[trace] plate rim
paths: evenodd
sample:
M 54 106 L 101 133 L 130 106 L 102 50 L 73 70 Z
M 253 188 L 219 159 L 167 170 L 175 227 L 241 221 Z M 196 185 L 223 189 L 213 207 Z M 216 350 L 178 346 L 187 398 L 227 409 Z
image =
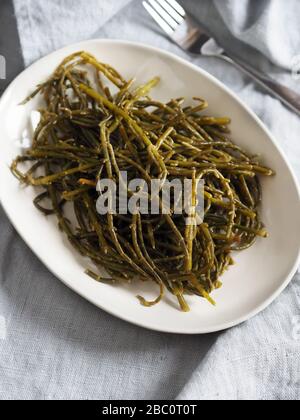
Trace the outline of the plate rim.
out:
M 253 118 L 255 122 L 267 136 L 277 150 L 284 162 L 290 174 L 300 202 L 300 185 L 293 169 L 280 145 L 276 142 L 275 137 L 270 130 L 265 124 L 239 96 L 221 81 L 199 66 L 175 54 L 158 47 L 142 43 L 124 40 L 95 38 L 69 44 L 50 53 L 42 57 L 23 70 L 8 86 L 3 93 L 0 99 L 0 110 L 10 92 L 22 77 L 24 73 L 32 70 L 40 65 L 41 61 L 45 61 L 49 58 L 68 49 L 81 49 L 81 46 L 91 43 L 101 45 L 106 44 L 121 45 L 131 47 L 139 48 L 168 57 L 196 71 L 211 81 L 230 96 Z M 289 275 L 285 279 L 282 283 L 272 294 L 253 310 L 242 316 L 232 321 L 220 323 L 214 327 L 202 328 L 197 328 L 186 331 L 169 328 L 160 327 L 149 322 L 145 325 L 137 320 L 116 311 L 104 307 L 94 299 L 83 291 L 79 291 L 55 272 L 55 268 L 50 268 L 46 260 L 33 250 L 29 242 L 22 235 L 15 221 L 11 219 L 8 208 L 6 205 L 5 198 L 1 196 L 1 189 L 0 192 L 0 202 L 10 222 L 19 235 L 33 253 L 52 274 L 60 281 L 70 289 L 86 300 L 107 313 L 115 317 L 134 325 L 153 331 L 162 332 L 170 334 L 193 335 L 199 335 L 223 331 L 241 324 L 249 320 L 263 311 L 278 298 L 279 295 L 287 288 L 297 271 L 300 264 L 300 246 L 299 244 L 298 255 Z

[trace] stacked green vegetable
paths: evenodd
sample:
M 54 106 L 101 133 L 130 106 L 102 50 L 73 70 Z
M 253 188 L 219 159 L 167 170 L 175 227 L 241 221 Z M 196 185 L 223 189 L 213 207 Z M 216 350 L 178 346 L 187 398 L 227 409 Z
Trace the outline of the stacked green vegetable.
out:
M 23 184 L 42 187 L 43 191 L 35 198 L 34 205 L 46 215 L 55 214 L 58 219 L 60 229 L 67 235 L 72 245 L 83 255 L 90 258 L 95 265 L 95 270 L 86 272 L 96 280 L 129 281 L 136 278 L 157 283 L 160 289 L 159 297 L 152 303 L 139 296 L 140 302 L 146 306 L 152 306 L 160 301 L 166 288 L 176 297 L 183 311 L 189 311 L 184 295 L 195 294 L 214 302 L 209 294 L 221 286 L 220 277 L 233 262 L 232 251 L 245 249 L 251 246 L 257 238 L 268 236 L 259 218 L 258 209 L 261 198 L 259 175 L 270 176 L 274 173 L 259 163 L 257 158 L 250 156 L 228 138 L 230 119 L 204 116 L 203 112 L 208 106 L 205 100 L 194 98 L 196 105 L 184 107 L 184 98 L 175 99 L 165 104 L 149 98 L 150 90 L 159 83 L 158 77 L 138 88 L 133 89 L 134 80 L 127 81 L 111 66 L 101 63 L 87 52 L 79 52 L 66 58 L 47 81 L 39 86 L 25 102 L 42 93 L 46 106 L 40 110 L 41 120 L 35 131 L 31 148 L 13 162 L 12 171 Z M 96 185 L 99 180 L 107 178 L 118 182 L 121 171 L 127 171 L 129 181 L 141 177 L 149 186 L 152 179 L 169 180 L 190 178 L 195 186 L 199 180 L 204 180 L 205 216 L 201 225 L 186 225 L 184 215 L 171 214 L 154 216 L 139 214 L 127 215 L 115 214 L 99 215 L 96 210 L 97 193 Z M 77 222 L 72 224 L 66 216 L 65 205 L 68 201 L 72 203 Z M 97 274 L 97 267 L 104 267 L 108 273 L 107 280 Z M 31 164 L 29 170 L 21 172 L 20 167 L 23 163 Z M 107 87 L 113 85 L 116 93 Z

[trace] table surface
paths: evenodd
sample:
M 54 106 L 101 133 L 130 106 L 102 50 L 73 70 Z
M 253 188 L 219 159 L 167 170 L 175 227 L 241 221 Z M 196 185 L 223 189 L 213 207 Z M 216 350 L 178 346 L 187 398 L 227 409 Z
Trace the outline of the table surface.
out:
M 0 5 L 0 55 L 4 57 L 6 62 L 6 79 L 4 80 L 0 79 L 0 95 L 1 95 L 9 83 L 23 70 L 24 66 L 17 26 L 16 17 L 15 19 L 13 4 L 12 0 L 1 0 Z

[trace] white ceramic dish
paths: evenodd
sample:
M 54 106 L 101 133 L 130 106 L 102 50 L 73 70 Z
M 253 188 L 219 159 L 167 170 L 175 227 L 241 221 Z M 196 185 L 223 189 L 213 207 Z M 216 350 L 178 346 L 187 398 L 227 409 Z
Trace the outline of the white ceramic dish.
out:
M 48 268 L 69 287 L 100 308 L 122 319 L 150 329 L 173 333 L 194 334 L 218 331 L 234 326 L 250 318 L 268 306 L 286 287 L 299 265 L 300 195 L 296 180 L 287 162 L 270 133 L 252 112 L 231 92 L 221 83 L 204 71 L 173 55 L 157 49 L 133 43 L 104 40 L 92 40 L 64 48 L 42 59 L 23 72 L 8 88 L 0 101 L 0 199 L 5 210 L 16 229 L 33 251 Z M 150 309 L 142 307 L 134 297 L 141 293 L 150 298 L 154 297 L 153 286 L 137 283 L 130 286 L 113 286 L 97 283 L 84 274 L 87 263 L 77 255 L 57 228 L 55 220 L 41 215 L 31 204 L 36 192 L 31 188 L 22 188 L 10 172 L 9 166 L 13 158 L 20 153 L 20 138 L 27 127 L 30 111 L 38 105 L 36 101 L 25 106 L 17 106 L 32 90 L 37 83 L 43 81 L 67 54 L 80 50 L 86 50 L 114 66 L 127 78 L 136 77 L 140 83 L 155 75 L 161 76 L 161 83 L 152 96 L 162 100 L 183 96 L 190 98 L 197 95 L 209 100 L 211 114 L 218 116 L 232 116 L 232 138 L 247 150 L 261 155 L 265 163 L 277 171 L 277 177 L 263 180 L 263 196 L 262 217 L 270 234 L 268 239 L 260 240 L 249 250 L 236 255 L 236 264 L 223 278 L 224 287 L 213 295 L 218 307 L 213 307 L 204 300 L 196 297 L 187 297 L 192 312 L 186 314 L 179 311 L 173 297 L 167 295 L 162 303 Z

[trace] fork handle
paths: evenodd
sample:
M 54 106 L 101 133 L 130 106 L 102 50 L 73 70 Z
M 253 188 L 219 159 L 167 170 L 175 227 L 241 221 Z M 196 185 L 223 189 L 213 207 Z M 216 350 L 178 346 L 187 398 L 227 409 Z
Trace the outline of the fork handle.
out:
M 254 80 L 272 95 L 279 99 L 283 103 L 289 108 L 295 112 L 300 117 L 300 95 L 296 92 L 289 88 L 277 82 L 262 72 L 258 71 L 248 64 L 224 52 L 219 57 L 232 64 Z

